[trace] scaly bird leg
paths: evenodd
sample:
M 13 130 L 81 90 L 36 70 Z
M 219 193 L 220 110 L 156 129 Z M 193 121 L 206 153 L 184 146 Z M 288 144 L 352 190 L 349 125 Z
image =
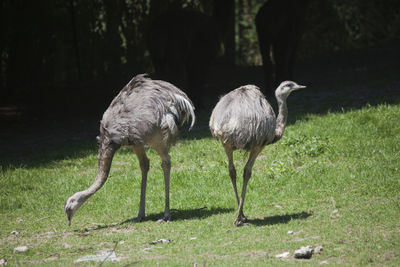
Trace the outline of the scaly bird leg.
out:
M 244 168 L 243 177 L 243 185 L 241 194 L 241 198 L 239 204 L 238 212 L 238 216 L 235 222 L 235 226 L 239 226 L 244 225 L 244 224 L 247 220 L 248 219 L 244 216 L 243 209 L 245 197 L 247 185 L 252 173 L 252 169 L 255 161 L 258 155 L 261 151 L 263 147 L 254 147 L 250 152 L 249 158 Z
M 169 221 L 171 216 L 170 215 L 170 208 L 169 199 L 170 193 L 169 195 L 170 183 L 170 176 L 171 162 L 170 157 L 168 153 L 168 148 L 163 146 L 156 146 L 158 147 L 154 147 L 157 152 L 161 158 L 162 160 L 161 166 L 163 170 L 164 175 L 165 191 L 165 202 L 164 217 L 158 221 L 160 222 L 165 221 Z
M 237 189 L 236 178 L 236 171 L 233 160 L 233 151 L 230 145 L 222 143 L 228 158 L 228 163 L 229 173 L 233 187 L 234 191 L 237 208 L 239 207 L 239 201 Z
M 141 185 L 141 189 L 140 202 L 138 216 L 132 219 L 134 220 L 132 221 L 139 222 L 145 219 L 145 205 L 146 197 L 147 175 L 149 170 L 150 162 L 150 161 L 147 156 L 145 151 L 144 146 L 133 146 L 133 150 L 134 150 L 138 158 L 142 175 Z

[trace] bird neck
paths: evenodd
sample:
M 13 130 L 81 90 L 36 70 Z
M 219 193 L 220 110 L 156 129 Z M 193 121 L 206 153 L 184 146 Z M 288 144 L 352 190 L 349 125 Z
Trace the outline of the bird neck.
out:
M 100 147 L 99 149 L 98 168 L 97 174 L 95 180 L 91 186 L 87 189 L 83 191 L 81 191 L 81 194 L 85 201 L 102 187 L 106 181 L 108 177 L 111 165 L 115 150 L 120 146 L 118 145 L 113 144 L 108 147 L 104 148 Z
M 286 99 L 277 98 L 278 105 L 279 109 L 279 112 L 276 121 L 275 135 L 274 142 L 280 140 L 283 135 L 286 125 L 287 118 L 288 112 L 286 101 Z
M 108 171 L 103 171 L 102 168 L 99 167 L 98 173 L 94 182 L 88 189 L 78 192 L 74 195 L 77 197 L 79 204 L 78 208 L 84 203 L 95 193 L 100 189 L 107 179 L 108 173 Z
M 84 191 L 87 196 L 89 197 L 95 193 L 103 186 L 107 179 L 109 173 L 113 155 L 106 157 L 102 157 L 99 159 L 97 176 L 96 177 L 94 182 L 88 189 Z

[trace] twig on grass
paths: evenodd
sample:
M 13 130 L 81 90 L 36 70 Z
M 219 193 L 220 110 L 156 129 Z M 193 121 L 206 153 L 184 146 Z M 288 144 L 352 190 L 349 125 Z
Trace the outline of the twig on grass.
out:
M 106 258 L 100 263 L 99 267 L 101 267 L 106 260 L 114 253 L 118 244 L 118 241 L 116 241 L 114 247 L 111 252 L 106 256 L 108 257 L 104 257 Z
M 45 219 L 50 218 L 50 216 L 46 216 L 46 217 L 39 218 L 34 221 L 35 222 L 37 222 Z

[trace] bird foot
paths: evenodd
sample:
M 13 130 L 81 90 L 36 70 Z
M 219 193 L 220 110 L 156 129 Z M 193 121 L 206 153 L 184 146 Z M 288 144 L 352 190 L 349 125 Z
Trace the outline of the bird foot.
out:
M 164 217 L 158 220 L 157 219 L 157 223 L 162 223 L 169 222 L 170 221 L 170 217 L 168 216 L 169 217 Z
M 247 217 L 242 214 L 243 215 L 238 216 L 238 217 L 235 222 L 235 226 L 248 226 L 249 224 L 247 223 L 248 219 Z
M 236 227 L 243 226 L 249 226 L 249 224 L 244 221 L 240 220 L 237 219 L 234 224 L 235 224 Z
M 138 223 L 144 220 L 145 217 L 143 216 L 137 216 L 139 217 L 135 217 L 129 220 L 131 222 Z

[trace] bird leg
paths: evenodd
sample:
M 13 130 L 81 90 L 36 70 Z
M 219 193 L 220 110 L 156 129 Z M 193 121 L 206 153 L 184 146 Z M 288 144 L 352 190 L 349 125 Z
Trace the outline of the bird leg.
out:
M 169 155 L 167 155 L 167 158 L 162 160 L 162 168 L 164 172 L 165 190 L 165 207 L 163 220 L 165 221 L 169 221 L 170 219 L 170 215 L 169 196 L 169 191 L 170 179 L 170 175 L 171 163 Z
M 165 193 L 165 203 L 164 216 L 162 219 L 158 220 L 158 222 L 169 221 L 170 219 L 170 215 L 169 194 L 170 176 L 171 162 L 170 157 L 168 153 L 168 149 L 165 147 L 154 147 L 154 148 L 162 159 L 161 167 L 162 167 L 164 173 Z
M 141 192 L 140 199 L 139 212 L 137 217 L 132 219 L 134 220 L 133 221 L 139 222 L 143 220 L 145 217 L 145 205 L 146 195 L 147 175 L 149 170 L 149 166 L 150 162 L 147 156 L 143 146 L 133 146 L 133 150 L 134 150 L 138 158 L 141 170 L 142 175 L 141 186 Z
M 239 201 L 238 216 L 235 222 L 235 226 L 239 226 L 243 225 L 247 221 L 247 217 L 244 216 L 243 209 L 247 185 L 252 173 L 252 168 L 257 157 L 260 152 L 261 152 L 262 148 L 258 147 L 254 147 L 250 152 L 250 155 L 248 160 L 244 168 L 243 177 L 243 183 L 240 202 Z
M 239 201 L 237 189 L 236 180 L 236 171 L 233 160 L 233 151 L 231 147 L 227 144 L 224 144 L 223 142 L 223 146 L 227 155 L 228 159 L 229 173 L 233 187 L 234 191 L 237 208 L 239 207 Z

